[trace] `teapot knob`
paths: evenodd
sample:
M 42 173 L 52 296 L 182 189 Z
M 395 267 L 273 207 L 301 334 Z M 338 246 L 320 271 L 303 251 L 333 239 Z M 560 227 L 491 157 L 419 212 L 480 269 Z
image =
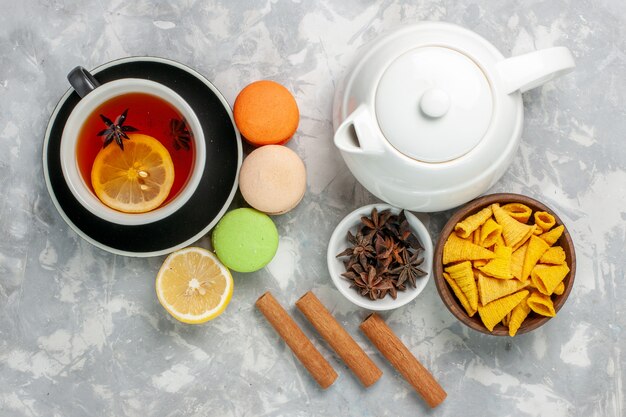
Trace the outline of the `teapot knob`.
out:
M 439 118 L 445 115 L 448 111 L 450 107 L 450 98 L 447 92 L 438 88 L 430 88 L 424 92 L 420 100 L 420 110 L 427 116 L 433 118 Z

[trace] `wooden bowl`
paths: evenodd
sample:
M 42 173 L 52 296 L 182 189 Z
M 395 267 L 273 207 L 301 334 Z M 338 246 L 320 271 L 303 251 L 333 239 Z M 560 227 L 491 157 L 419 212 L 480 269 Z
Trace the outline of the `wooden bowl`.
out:
M 443 269 L 442 258 L 444 245 L 448 237 L 453 232 L 455 224 L 463 219 L 494 203 L 498 203 L 502 205 L 509 203 L 523 203 L 534 211 L 546 211 L 553 215 L 556 221 L 555 227 L 564 224 L 553 210 L 536 200 L 526 196 L 516 194 L 498 193 L 477 198 L 461 208 L 451 217 L 442 230 L 434 252 L 433 269 L 433 275 L 438 292 L 443 302 L 450 312 L 460 321 L 467 326 L 482 333 L 498 336 L 508 336 L 508 329 L 499 322 L 491 333 L 483 324 L 478 313 L 470 318 L 443 277 Z M 557 313 L 568 298 L 573 285 L 576 267 L 576 258 L 574 246 L 570 234 L 565 226 L 563 233 L 555 245 L 559 245 L 564 249 L 566 256 L 566 262 L 570 270 L 564 281 L 565 289 L 562 295 L 553 295 L 554 308 Z M 522 334 L 533 330 L 545 324 L 550 318 L 531 312 L 516 333 Z

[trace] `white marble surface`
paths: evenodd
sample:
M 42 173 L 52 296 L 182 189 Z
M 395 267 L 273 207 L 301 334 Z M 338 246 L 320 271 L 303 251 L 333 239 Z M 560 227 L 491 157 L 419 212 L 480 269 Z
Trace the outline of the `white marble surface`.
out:
M 626 3 L 621 0 L 383 1 L 150 1 L 1 0 L 0 37 L 0 416 L 391 416 L 428 414 L 442 416 L 624 416 L 626 343 L 625 333 L 626 161 Z M 352 177 L 331 143 L 331 95 L 357 47 L 400 24 L 427 19 L 459 23 L 490 39 L 504 54 L 518 54 L 558 44 L 570 47 L 579 65 L 576 72 L 525 95 L 526 120 L 523 142 L 511 168 L 492 191 L 520 192 L 543 200 L 562 216 L 577 243 L 578 269 L 573 294 L 558 316 L 536 332 L 511 339 L 485 336 L 463 327 L 443 307 L 432 281 L 416 301 L 385 316 L 389 324 L 449 392 L 448 400 L 432 412 L 356 329 L 366 312 L 346 302 L 331 284 L 325 265 L 326 243 L 335 224 L 351 209 L 375 201 Z M 136 259 L 110 255 L 81 240 L 56 213 L 44 184 L 41 162 L 42 137 L 50 112 L 67 87 L 64 75 L 76 64 L 91 68 L 111 59 L 133 55 L 153 55 L 171 58 L 192 66 L 212 80 L 232 104 L 238 90 L 251 81 L 267 77 L 283 83 L 296 94 L 303 118 L 292 146 L 304 159 L 309 173 L 307 196 L 295 211 L 276 219 L 282 240 L 275 262 L 257 274 L 237 275 L 234 299 L 223 316 L 207 325 L 194 327 L 177 323 L 164 312 L 154 295 L 154 278 L 163 258 Z M 383 368 L 383 379 L 365 391 L 292 306 L 296 298 L 311 288 Z M 321 391 L 253 307 L 254 300 L 267 288 L 274 292 L 341 375 L 328 391 Z M 422 215 L 434 239 L 450 213 Z

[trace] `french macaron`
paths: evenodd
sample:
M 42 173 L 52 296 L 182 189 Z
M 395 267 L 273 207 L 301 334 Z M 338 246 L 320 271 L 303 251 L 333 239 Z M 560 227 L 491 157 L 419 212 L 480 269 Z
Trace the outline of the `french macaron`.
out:
M 284 214 L 297 206 L 304 196 L 306 188 L 306 171 L 304 163 L 296 153 L 287 147 L 278 145 L 268 145 L 256 149 L 244 159 L 239 176 L 239 187 L 242 195 L 248 204 L 258 210 L 271 215 Z
M 299 110 L 295 99 L 288 89 L 280 84 L 269 80 L 261 80 L 249 84 L 240 92 L 235 101 L 233 110 L 235 122 L 239 130 L 245 139 L 254 146 L 259 146 L 271 144 L 284 144 L 292 137 L 298 127 L 299 119 Z
M 219 260 L 230 269 L 239 272 L 253 272 L 263 268 L 271 261 L 277 251 L 279 238 L 276 227 L 270 217 L 256 210 L 248 208 L 240 208 L 231 211 L 224 215 L 213 230 L 212 237 L 212 245 Z

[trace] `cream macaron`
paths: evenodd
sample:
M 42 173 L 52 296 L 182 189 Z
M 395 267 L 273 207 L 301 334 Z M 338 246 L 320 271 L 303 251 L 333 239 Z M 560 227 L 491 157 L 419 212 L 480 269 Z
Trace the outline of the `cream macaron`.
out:
M 239 185 L 242 195 L 248 204 L 258 210 L 271 215 L 283 214 L 296 207 L 303 197 L 306 189 L 306 171 L 303 161 L 295 152 L 285 146 L 275 145 L 267 145 L 256 149 L 245 158 L 242 165 L 239 178 Z

